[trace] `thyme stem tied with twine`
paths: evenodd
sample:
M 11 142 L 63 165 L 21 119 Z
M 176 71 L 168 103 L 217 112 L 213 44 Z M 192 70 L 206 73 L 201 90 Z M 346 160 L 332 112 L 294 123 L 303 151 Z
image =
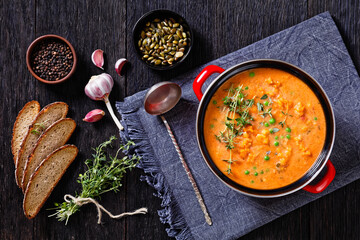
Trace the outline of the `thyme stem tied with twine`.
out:
M 132 212 L 126 212 L 118 215 L 114 215 L 107 210 L 94 199 L 107 192 L 112 191 L 117 192 L 122 185 L 121 180 L 128 169 L 129 171 L 136 166 L 140 158 L 135 155 L 131 155 L 118 158 L 119 151 L 128 151 L 131 145 L 135 144 L 130 141 L 125 144 L 120 146 L 114 157 L 109 155 L 109 159 L 107 159 L 105 148 L 111 145 L 111 143 L 116 139 L 113 135 L 109 140 L 101 144 L 93 150 L 96 152 L 92 155 L 93 159 L 87 159 L 86 162 L 88 169 L 84 174 L 80 174 L 77 181 L 82 185 L 82 189 L 81 193 L 74 196 L 67 194 L 63 197 L 65 201 L 61 204 L 55 203 L 55 208 L 56 212 L 48 217 L 55 216 L 60 221 L 65 221 L 65 225 L 66 225 L 71 215 L 78 211 L 81 206 L 92 202 L 96 206 L 98 213 L 98 223 L 101 224 L 102 211 L 109 215 L 112 218 L 119 218 L 130 215 L 139 214 L 147 214 L 147 208 L 141 208 Z

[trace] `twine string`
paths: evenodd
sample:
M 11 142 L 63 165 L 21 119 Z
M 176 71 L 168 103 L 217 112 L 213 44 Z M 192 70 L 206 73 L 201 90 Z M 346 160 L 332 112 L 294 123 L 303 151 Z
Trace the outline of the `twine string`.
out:
M 109 216 L 114 219 L 118 219 L 123 217 L 128 216 L 139 214 L 145 214 L 149 211 L 148 210 L 147 208 L 141 208 L 136 210 L 132 212 L 125 212 L 118 215 L 114 215 L 106 209 L 94 199 L 93 198 L 89 198 L 75 197 L 69 194 L 64 195 L 64 200 L 69 203 L 72 201 L 78 206 L 82 206 L 89 203 L 92 203 L 96 206 L 98 214 L 98 224 L 101 224 L 102 215 L 102 211 L 106 213 Z

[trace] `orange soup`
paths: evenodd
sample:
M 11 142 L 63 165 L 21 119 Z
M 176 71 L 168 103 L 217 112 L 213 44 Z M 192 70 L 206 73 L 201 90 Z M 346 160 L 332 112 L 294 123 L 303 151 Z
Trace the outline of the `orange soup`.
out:
M 319 156 L 324 144 L 326 133 L 326 126 L 324 113 L 321 105 L 317 97 L 307 85 L 295 76 L 281 70 L 269 68 L 255 68 L 238 74 L 228 80 L 216 91 L 207 108 L 204 121 L 204 134 L 206 146 L 211 158 L 219 169 L 232 180 L 244 186 L 257 189 L 273 189 L 289 185 L 302 177 L 310 168 Z

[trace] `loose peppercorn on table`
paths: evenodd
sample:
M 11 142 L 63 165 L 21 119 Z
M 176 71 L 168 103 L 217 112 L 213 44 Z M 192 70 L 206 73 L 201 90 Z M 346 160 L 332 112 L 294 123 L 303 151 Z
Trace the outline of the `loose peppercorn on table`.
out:
M 90 148 L 99 144 L 119 132 L 102 102 L 91 101 L 84 93 L 84 88 L 90 76 L 104 73 L 92 64 L 91 53 L 98 48 L 105 51 L 105 71 L 113 76 L 115 83 L 109 98 L 112 104 L 162 81 L 169 80 L 191 69 L 244 47 L 325 11 L 329 11 L 337 25 L 357 69 L 360 70 L 360 16 L 359 3 L 355 1 L 318 0 L 290 1 L 283 0 L 275 1 L 236 1 L 226 0 L 221 2 L 212 0 L 178 1 L 113 0 L 97 2 L 88 0 L 64 0 L 60 5 L 56 1 L 34 0 L 15 0 L 10 2 L 4 1 L 0 5 L 1 42 L 0 57 L 1 92 L 3 96 L 0 109 L 0 124 L 2 132 L 0 149 L 3 154 L 0 166 L 0 239 L 169 239 L 166 231 L 167 225 L 160 222 L 158 212 L 162 208 L 160 199 L 153 195 L 155 190 L 139 179 L 143 173 L 140 168 L 128 173 L 119 192 L 105 194 L 99 202 L 113 213 L 131 211 L 144 206 L 148 207 L 148 214 L 129 217 L 115 221 L 103 215 L 104 224 L 97 225 L 96 207 L 87 205 L 65 225 L 54 218 L 47 218 L 53 211 L 45 210 L 54 207 L 53 202 L 62 202 L 64 194 L 79 190 L 79 184 L 75 181 L 77 176 L 86 170 L 84 162 L 91 154 Z M 36 218 L 29 220 L 23 215 L 22 204 L 23 195 L 16 185 L 13 174 L 15 169 L 11 153 L 11 128 L 19 110 L 30 100 L 37 100 L 43 106 L 55 101 L 63 101 L 69 105 L 69 116 L 75 120 L 78 126 L 69 142 L 75 144 L 79 149 L 79 154 L 59 183 Z M 240 239 L 357 239 L 360 233 L 359 225 L 360 205 L 360 181 L 356 181 L 249 233 Z M 138 58 L 132 42 L 132 28 L 140 17 L 147 12 L 159 8 L 168 9 L 178 13 L 184 17 L 194 32 L 192 52 L 178 68 L 161 72 L 150 70 Z M 41 83 L 31 76 L 26 66 L 26 51 L 30 43 L 39 36 L 53 33 L 64 37 L 74 46 L 78 59 L 77 69 L 72 77 L 65 82 L 57 85 L 49 85 Z M 282 129 L 278 132 L 270 133 L 272 148 L 281 148 L 289 135 L 288 141 L 296 144 L 295 133 L 296 126 L 291 124 L 288 129 Z M 102 109 L 107 113 L 99 123 L 92 124 L 81 121 L 88 111 L 96 108 Z M 123 56 L 131 62 L 123 77 L 118 76 L 114 68 L 115 61 Z M 252 166 L 242 170 L 251 184 L 251 178 L 255 172 Z M 266 130 L 274 129 L 271 118 L 267 116 L 262 128 Z M 271 105 L 270 98 L 259 100 L 266 111 Z M 321 114 L 316 114 L 309 124 L 319 124 L 322 120 Z M 275 121 L 283 120 L 281 115 L 275 114 Z M 266 172 L 266 168 L 257 168 L 257 173 Z M 307 104 L 301 101 L 293 101 L 293 110 L 299 102 Z M 347 94 L 347 89 L 342 89 L 339 95 Z M 342 147 L 347 150 L 347 142 L 343 141 Z M 350 98 L 348 104 L 358 105 Z M 310 153 L 316 156 L 316 151 L 309 148 Z M 253 91 L 253 86 L 246 90 L 244 84 L 244 91 Z M 273 47 L 281 47 L 274 42 Z M 256 141 L 256 136 L 248 135 Z M 262 157 L 266 160 L 266 154 L 262 153 Z M 343 75 L 348 73 L 344 68 Z M 217 104 L 221 104 L 221 100 L 217 100 Z M 170 219 L 162 218 L 165 222 Z M 301 111 L 301 104 L 297 109 Z

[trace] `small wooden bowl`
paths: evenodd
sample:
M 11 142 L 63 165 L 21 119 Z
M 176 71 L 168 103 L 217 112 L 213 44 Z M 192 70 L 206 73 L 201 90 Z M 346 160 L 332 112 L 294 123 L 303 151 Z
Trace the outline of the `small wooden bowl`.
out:
M 75 71 L 75 70 L 77 63 L 77 58 L 74 47 L 73 47 L 69 41 L 62 37 L 57 35 L 51 34 L 47 34 L 49 35 L 44 35 L 39 37 L 33 41 L 30 45 L 27 50 L 26 57 L 26 61 L 27 67 L 31 74 L 38 80 L 44 83 L 49 84 L 57 84 L 65 81 L 71 77 Z M 67 45 L 69 46 L 73 56 L 73 65 L 70 71 L 64 78 L 57 80 L 47 80 L 40 77 L 34 72 L 31 66 L 31 56 L 32 52 L 36 46 L 40 43 L 50 39 L 54 39 L 59 40 L 63 42 Z

